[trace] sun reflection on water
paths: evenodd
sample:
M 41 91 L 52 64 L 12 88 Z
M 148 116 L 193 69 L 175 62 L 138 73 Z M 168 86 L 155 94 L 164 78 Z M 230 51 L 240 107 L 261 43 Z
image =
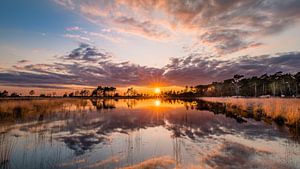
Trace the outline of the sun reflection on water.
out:
M 161 105 L 161 101 L 159 100 L 155 100 L 154 103 L 154 105 L 158 107 L 159 106 Z

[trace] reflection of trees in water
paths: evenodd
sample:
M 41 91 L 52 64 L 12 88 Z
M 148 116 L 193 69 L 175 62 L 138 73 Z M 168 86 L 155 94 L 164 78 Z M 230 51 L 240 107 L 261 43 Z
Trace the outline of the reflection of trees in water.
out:
M 224 103 L 220 102 L 215 102 L 200 100 L 193 100 L 185 99 L 187 100 L 183 100 L 177 101 L 182 104 L 183 104 L 186 109 L 187 110 L 191 109 L 192 110 L 196 109 L 196 110 L 213 112 L 215 114 L 223 114 L 227 117 L 230 118 L 235 119 L 237 123 L 246 123 L 248 118 L 254 119 L 257 121 L 263 121 L 268 124 L 272 124 L 272 121 L 276 123 L 278 127 L 283 127 L 285 124 L 289 129 L 290 131 L 296 139 L 299 138 L 300 134 L 300 119 L 296 116 L 287 116 L 294 119 L 288 119 L 279 113 L 275 113 L 275 115 L 269 115 L 264 108 L 260 105 L 256 106 L 249 104 L 246 108 L 235 104 Z M 175 102 L 172 100 L 166 100 L 166 102 L 170 103 Z
M 127 99 L 126 102 L 128 108 L 134 108 L 137 104 L 137 100 L 135 99 Z
M 234 118 L 238 123 L 242 123 L 246 122 L 246 118 L 251 118 L 256 120 L 257 121 L 263 121 L 268 124 L 271 124 L 273 120 L 279 127 L 284 125 L 285 124 L 290 130 L 294 137 L 299 137 L 300 133 L 300 119 L 295 119 L 294 118 L 292 122 L 289 122 L 286 118 L 281 115 L 277 115 L 271 116 L 266 114 L 265 110 L 260 107 L 256 107 L 254 106 L 248 105 L 246 109 L 240 106 L 232 104 L 229 104 L 217 102 L 210 102 L 201 100 L 197 100 L 197 105 L 196 109 L 199 110 L 207 110 L 212 112 L 215 114 L 223 114 L 227 117 Z
M 115 104 L 115 100 L 109 99 L 91 99 L 91 101 L 93 105 L 94 106 L 95 106 L 97 110 L 108 109 L 114 109 L 116 108 Z
M 257 124 L 246 123 L 245 119 L 248 118 L 270 122 L 270 119 L 263 116 L 263 110 L 256 112 L 251 106 L 245 110 L 238 106 L 233 105 L 229 106 L 223 103 L 210 102 L 199 100 L 184 101 L 176 100 L 165 100 L 165 102 L 172 104 L 182 104 L 187 110 L 181 108 L 175 109 L 149 109 L 145 108 L 129 109 L 116 109 L 107 113 L 97 113 L 94 108 L 91 110 L 83 112 L 77 110 L 86 110 L 81 107 L 96 107 L 96 109 L 112 109 L 116 108 L 116 101 L 112 100 L 86 100 L 84 101 L 80 99 L 72 102 L 67 101 L 59 106 L 52 105 L 44 107 L 40 106 L 32 110 L 29 105 L 16 105 L 10 110 L 12 119 L 17 119 L 19 123 L 30 121 L 36 121 L 37 123 L 27 125 L 22 127 L 22 131 L 37 133 L 37 145 L 47 142 L 47 133 L 51 133 L 70 132 L 70 134 L 65 134 L 61 137 L 55 139 L 64 143 L 69 149 L 74 150 L 75 155 L 82 155 L 87 151 L 93 150 L 96 145 L 106 142 L 107 135 L 116 132 L 129 134 L 125 147 L 127 153 L 128 163 L 132 164 L 135 153 L 138 154 L 140 148 L 136 145 L 141 145 L 141 139 L 136 134 L 134 138 L 131 134 L 133 130 L 139 132 L 140 129 L 158 126 L 163 126 L 174 134 L 173 145 L 174 158 L 179 166 L 182 161 L 182 141 L 184 137 L 193 140 L 203 137 L 214 135 L 231 134 L 243 134 L 250 139 L 261 138 L 268 140 L 275 139 L 279 137 L 286 137 L 281 135 L 270 126 L 264 126 L 259 123 Z M 66 123 L 59 125 L 53 125 L 58 121 L 62 121 Z M 213 114 L 222 114 L 226 116 L 217 116 Z M 41 113 L 36 110 L 40 110 L 46 113 Z M 200 110 L 198 111 L 189 111 L 191 110 Z M 76 104 L 76 109 L 73 108 Z M 53 124 L 48 126 L 46 124 Z

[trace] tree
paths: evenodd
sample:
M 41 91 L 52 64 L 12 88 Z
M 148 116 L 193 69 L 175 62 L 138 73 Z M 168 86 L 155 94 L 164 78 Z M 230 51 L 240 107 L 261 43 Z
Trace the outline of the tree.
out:
M 133 89 L 135 88 L 131 87 L 127 89 L 126 94 L 128 96 L 134 96 L 138 93 Z
M 233 76 L 235 77 L 232 79 L 234 79 L 233 83 L 235 87 L 235 94 L 238 95 L 239 95 L 240 84 L 239 86 L 240 79 L 244 77 L 244 75 L 241 75 L 237 74 Z
M 0 92 L 0 97 L 7 97 L 8 95 L 8 91 L 4 90 L 3 92 Z
M 93 90 L 92 95 L 93 96 L 102 96 L 103 94 L 103 90 L 102 86 L 98 86 L 97 88 Z
M 114 87 L 110 87 L 111 96 L 114 96 L 116 91 L 116 88 Z
M 34 89 L 33 91 L 32 89 L 29 93 L 30 96 L 33 96 L 35 93 Z
M 90 92 L 88 92 L 90 91 L 85 89 L 80 91 L 80 95 L 83 97 L 84 96 L 88 96 Z
M 12 92 L 10 96 L 13 97 L 19 97 L 20 95 L 18 93 L 14 92 L 13 93 Z

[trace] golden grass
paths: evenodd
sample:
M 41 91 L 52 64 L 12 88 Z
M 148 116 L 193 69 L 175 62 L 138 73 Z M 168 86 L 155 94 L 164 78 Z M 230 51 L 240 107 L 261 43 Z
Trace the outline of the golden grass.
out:
M 205 101 L 226 103 L 226 107 L 230 107 L 234 106 L 234 105 L 243 110 L 247 110 L 251 109 L 255 113 L 262 112 L 264 115 L 273 119 L 279 118 L 283 118 L 286 120 L 286 124 L 293 124 L 299 122 L 300 118 L 300 99 L 286 98 L 233 98 L 227 97 L 229 98 L 201 98 Z

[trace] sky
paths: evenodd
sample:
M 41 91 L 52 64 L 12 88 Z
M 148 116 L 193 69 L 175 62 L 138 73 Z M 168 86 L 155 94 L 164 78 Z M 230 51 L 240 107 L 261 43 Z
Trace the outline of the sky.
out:
M 91 87 L 101 85 L 106 85 L 124 88 L 131 86 L 141 87 L 166 86 L 179 86 L 205 84 L 230 78 L 235 74 L 242 74 L 246 76 L 258 76 L 266 73 L 270 74 L 280 71 L 288 73 L 300 72 L 300 0 L 294 0 L 131 0 L 1 0 L 0 8 L 0 91 L 5 88 L 20 89 L 36 88 L 43 89 L 67 89 Z

